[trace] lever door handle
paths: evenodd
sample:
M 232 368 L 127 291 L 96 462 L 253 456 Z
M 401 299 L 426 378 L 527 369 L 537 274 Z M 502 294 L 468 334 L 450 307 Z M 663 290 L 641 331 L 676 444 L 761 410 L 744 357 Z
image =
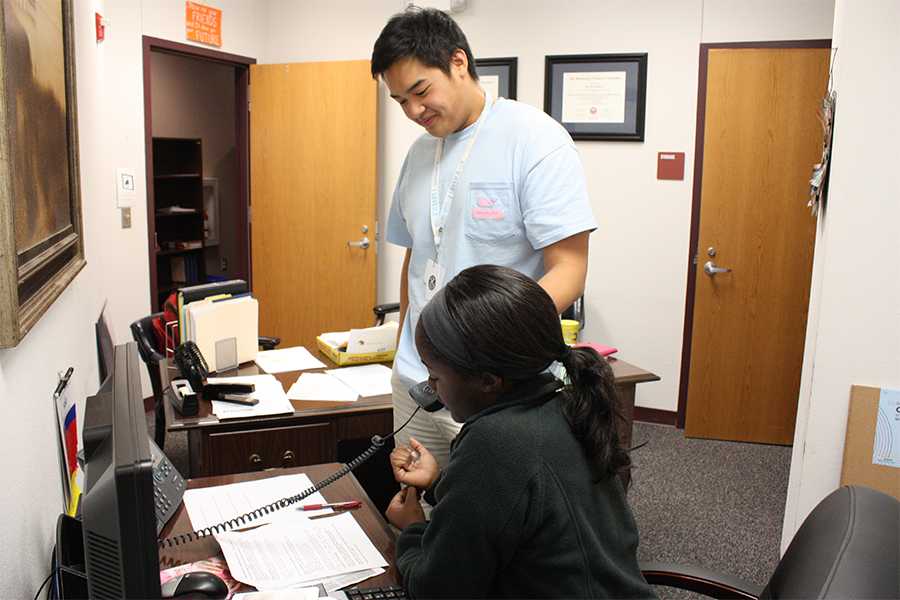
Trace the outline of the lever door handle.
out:
M 348 247 L 355 248 L 368 249 L 370 245 L 370 241 L 368 237 L 364 236 L 363 238 L 357 241 L 348 241 L 347 243 Z
M 707 261 L 704 265 L 704 272 L 711 277 L 718 273 L 726 273 L 731 271 L 731 268 L 720 267 L 716 265 L 713 261 Z

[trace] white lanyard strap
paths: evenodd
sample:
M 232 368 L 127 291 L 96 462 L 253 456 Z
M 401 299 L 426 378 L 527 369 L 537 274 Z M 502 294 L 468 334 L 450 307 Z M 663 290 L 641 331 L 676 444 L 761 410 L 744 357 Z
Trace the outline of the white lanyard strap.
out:
M 476 141 L 481 127 L 486 119 L 486 112 L 491 101 L 489 95 L 485 90 L 485 103 L 482 114 L 480 115 L 474 132 L 470 139 L 456 168 L 452 179 L 448 187 L 443 204 L 440 200 L 439 194 L 440 178 L 440 163 L 443 152 L 444 138 L 438 140 L 435 151 L 430 198 L 430 212 L 436 259 L 439 253 L 446 218 L 449 214 L 455 194 L 455 189 Z

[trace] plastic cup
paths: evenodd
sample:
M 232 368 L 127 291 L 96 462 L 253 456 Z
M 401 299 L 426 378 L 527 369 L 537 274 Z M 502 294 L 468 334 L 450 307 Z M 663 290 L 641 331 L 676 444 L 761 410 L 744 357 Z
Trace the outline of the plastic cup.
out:
M 561 319 L 562 334 L 566 344 L 572 345 L 576 343 L 580 325 L 579 321 L 568 319 Z

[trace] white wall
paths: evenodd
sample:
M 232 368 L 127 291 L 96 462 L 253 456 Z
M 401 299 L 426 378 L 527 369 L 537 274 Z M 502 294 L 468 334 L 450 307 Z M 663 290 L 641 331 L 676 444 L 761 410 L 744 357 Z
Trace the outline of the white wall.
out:
M 82 202 L 87 265 L 17 348 L 0 350 L 0 401 L 4 416 L 0 423 L 0 436 L 4 493 L 0 497 L 4 543 L 0 555 L 0 598 L 31 598 L 48 572 L 57 516 L 62 508 L 62 494 L 57 457 L 57 442 L 51 398 L 57 373 L 72 365 L 75 369 L 70 390 L 80 401 L 79 415 L 83 415 L 83 398 L 96 391 L 98 382 L 93 324 L 106 298 L 115 342 L 130 340 L 129 322 L 149 312 L 149 280 L 147 246 L 141 34 L 183 41 L 184 3 L 179 0 L 115 1 L 75 0 L 75 36 Z M 255 57 L 262 35 L 264 5 L 251 10 L 250 2 L 206 0 L 225 9 L 223 51 Z M 133 167 L 137 175 L 138 198 L 131 229 L 120 229 L 114 188 L 116 167 Z M 98 46 L 94 41 L 94 11 L 109 19 L 106 42 Z
M 805 0 L 786 3 L 778 0 L 645 0 L 637 3 L 614 0 L 470 0 L 468 10 L 455 15 L 477 57 L 518 56 L 518 99 L 542 108 L 544 56 L 550 54 L 649 52 L 646 130 L 645 143 L 579 142 L 593 207 L 602 227 L 591 236 L 585 337 L 619 347 L 623 358 L 661 375 L 662 382 L 637 387 L 637 405 L 674 411 L 677 406 L 691 205 L 699 43 L 706 42 L 830 38 L 834 0 Z M 387 19 L 401 7 L 397 0 L 307 0 L 301 4 L 288 0 L 271 0 L 265 48 L 259 62 L 369 59 L 374 41 Z M 421 130 L 407 120 L 380 85 L 379 100 L 379 213 L 383 229 L 393 188 L 406 150 Z M 378 299 L 382 302 L 398 300 L 402 250 L 379 241 Z M 657 151 L 685 151 L 687 159 L 685 181 L 655 181 Z
M 850 390 L 852 384 L 900 389 L 900 225 L 900 185 L 895 175 L 896 140 L 900 138 L 900 117 L 893 108 L 900 93 L 900 5 L 894 0 L 838 0 L 835 7 L 833 81 L 837 96 L 834 148 L 827 210 L 819 222 L 805 359 L 782 541 L 783 550 L 811 509 L 839 485 Z

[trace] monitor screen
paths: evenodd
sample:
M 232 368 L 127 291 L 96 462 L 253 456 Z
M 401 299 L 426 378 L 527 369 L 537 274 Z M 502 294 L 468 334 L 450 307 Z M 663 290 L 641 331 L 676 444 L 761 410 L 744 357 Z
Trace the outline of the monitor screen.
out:
M 99 384 L 102 386 L 107 379 L 113 368 L 114 354 L 114 348 L 111 334 L 106 317 L 106 306 L 105 304 L 95 325 L 95 329 L 98 360 Z
M 114 347 L 112 367 L 106 383 L 96 395 L 87 399 L 83 432 L 85 455 L 85 490 L 82 496 L 83 537 L 89 596 L 93 598 L 160 598 L 160 588 L 153 483 L 153 466 L 142 399 L 139 357 L 135 341 Z

